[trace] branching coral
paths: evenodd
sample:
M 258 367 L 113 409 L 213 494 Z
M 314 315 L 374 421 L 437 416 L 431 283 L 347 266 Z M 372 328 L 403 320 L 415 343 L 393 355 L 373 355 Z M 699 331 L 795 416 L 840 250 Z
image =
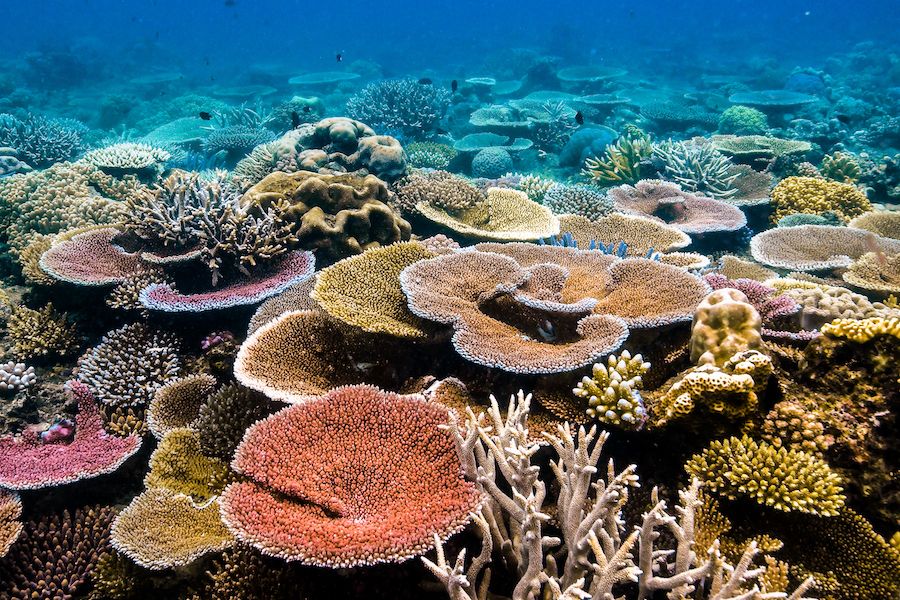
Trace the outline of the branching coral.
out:
M 20 519 L 22 512 L 22 504 L 21 499 L 17 493 L 5 490 L 0 490 L 0 558 L 4 557 L 23 531 L 23 525 Z
M 612 201 L 604 194 L 597 189 L 590 186 L 576 185 L 554 184 L 545 191 L 541 202 L 557 215 L 568 214 L 579 215 L 594 221 L 606 216 L 613 211 Z
M 723 134 L 750 135 L 764 135 L 768 130 L 768 124 L 766 115 L 757 109 L 750 107 L 739 105 L 728 107 L 721 115 L 718 124 L 718 131 Z
M 231 459 L 247 428 L 255 422 L 271 413 L 271 406 L 267 399 L 259 394 L 235 384 L 230 384 L 222 387 L 204 399 L 199 409 L 197 417 L 192 426 L 199 434 L 200 450 L 204 455 L 227 461 Z
M 418 168 L 439 169 L 437 170 L 446 169 L 457 155 L 458 153 L 453 147 L 448 145 L 434 142 L 413 142 L 405 146 L 409 163 L 413 167 Z
M 831 180 L 843 183 L 854 184 L 860 179 L 861 173 L 861 168 L 855 157 L 851 154 L 843 152 L 835 152 L 834 154 L 826 155 L 823 159 L 821 169 L 822 175 Z
M 883 335 L 900 338 L 900 317 L 883 318 L 878 316 L 859 320 L 853 319 L 837 319 L 822 326 L 822 333 L 833 337 L 846 339 L 858 343 L 866 343 L 875 337 Z
M 871 204 L 864 194 L 851 184 L 806 177 L 788 177 L 777 184 L 771 194 L 772 204 L 775 209 L 771 219 L 776 222 L 783 217 L 795 213 L 822 214 L 828 212 L 836 214 L 844 223 L 872 209 Z
M 643 386 L 642 375 L 650 368 L 650 364 L 644 361 L 640 354 L 633 356 L 626 349 L 620 356 L 610 355 L 606 364 L 598 363 L 593 366 L 591 377 L 585 376 L 572 391 L 575 395 L 588 401 L 587 413 L 602 422 L 630 428 L 639 428 L 646 419 L 646 410 L 639 391 Z
M 690 475 L 703 481 L 710 490 L 732 499 L 748 497 L 763 505 L 787 512 L 796 511 L 826 516 L 836 516 L 844 504 L 842 480 L 824 461 L 802 451 L 777 448 L 765 442 L 758 442 L 746 436 L 713 441 L 701 454 L 694 455 L 684 466 Z
M 633 129 L 606 148 L 602 156 L 594 157 L 588 157 L 585 161 L 582 175 L 586 176 L 594 183 L 601 186 L 635 183 L 641 179 L 640 168 L 641 161 L 650 157 L 652 153 L 652 147 L 649 137 L 639 129 Z
M 75 121 L 64 119 L 55 119 L 37 115 L 30 115 L 22 121 L 9 114 L 0 114 L 0 146 L 14 148 L 21 159 L 31 167 L 40 168 L 59 162 L 71 159 L 82 150 L 82 134 L 86 131 L 86 127 Z
M 411 79 L 385 80 L 369 84 L 347 101 L 346 109 L 349 116 L 369 124 L 374 127 L 390 131 L 397 130 L 410 137 L 419 137 L 435 128 L 449 106 L 450 94 L 446 89 L 432 85 L 423 85 Z
M 177 378 L 181 370 L 177 341 L 171 334 L 155 331 L 140 323 L 135 323 L 110 332 L 104 336 L 100 343 L 91 349 L 78 360 L 79 380 L 89 385 L 102 403 L 114 406 L 142 406 L 148 404 L 158 389 Z
M 150 470 L 145 479 L 147 489 L 162 488 L 188 496 L 198 503 L 205 503 L 220 493 L 228 481 L 230 476 L 226 462 L 217 458 L 208 457 L 203 454 L 200 447 L 199 433 L 189 428 L 174 428 L 163 437 L 150 459 Z
M 423 203 L 452 215 L 475 207 L 485 200 L 485 195 L 479 189 L 462 178 L 445 171 L 434 171 L 429 173 L 415 172 L 395 183 L 394 188 L 397 193 L 397 204 L 405 213 L 416 214 L 416 205 Z
M 127 174 L 138 174 L 148 172 L 158 172 L 162 170 L 164 163 L 170 159 L 171 155 L 168 151 L 145 144 L 125 142 L 90 151 L 83 157 L 84 161 L 108 173 L 116 175 Z
M 161 387 L 157 390 L 147 409 L 147 420 L 150 431 L 159 439 L 175 428 L 189 427 L 197 419 L 201 405 L 216 388 L 216 380 L 212 376 L 203 374 L 197 374 L 172 381 Z
M 739 174 L 732 172 L 733 164 L 710 144 L 695 144 L 688 142 L 674 142 L 670 140 L 653 145 L 653 157 L 662 164 L 662 176 L 679 184 L 684 190 L 719 199 L 729 199 L 739 192 L 734 183 Z

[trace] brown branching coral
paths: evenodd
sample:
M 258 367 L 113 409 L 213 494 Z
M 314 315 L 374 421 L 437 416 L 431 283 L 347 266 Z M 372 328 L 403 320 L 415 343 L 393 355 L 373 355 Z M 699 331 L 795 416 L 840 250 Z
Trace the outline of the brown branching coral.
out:
M 22 503 L 20 497 L 16 492 L 4 490 L 0 490 L 0 558 L 6 555 L 10 548 L 17 540 L 23 529 L 23 525 L 20 519 L 22 512 Z
M 229 384 L 220 388 L 205 399 L 199 409 L 199 414 L 192 427 L 199 433 L 200 449 L 204 455 L 226 461 L 230 461 L 247 428 L 253 423 L 269 414 L 273 409 L 273 405 L 261 394 L 235 384 Z
M 445 171 L 434 171 L 425 173 L 415 172 L 395 183 L 394 188 L 397 193 L 397 204 L 405 213 L 415 214 L 417 204 L 425 204 L 453 215 L 475 207 L 485 200 L 485 194 L 479 189 L 462 178 Z
M 214 377 L 203 374 L 196 374 L 169 382 L 157 390 L 147 409 L 147 420 L 150 431 L 159 439 L 163 438 L 167 433 L 176 428 L 189 427 L 197 419 L 201 405 L 215 389 L 216 381 Z
M 78 344 L 76 329 L 74 325 L 70 325 L 66 315 L 58 313 L 51 303 L 37 310 L 21 305 L 11 306 L 6 325 L 8 334 L 13 342 L 12 353 L 21 360 L 31 359 L 44 356 L 64 356 L 74 351 Z

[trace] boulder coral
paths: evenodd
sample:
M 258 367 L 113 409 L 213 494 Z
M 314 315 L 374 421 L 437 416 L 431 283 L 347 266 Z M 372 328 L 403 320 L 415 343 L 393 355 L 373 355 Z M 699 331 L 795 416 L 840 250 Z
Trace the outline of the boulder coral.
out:
M 762 323 L 760 315 L 743 292 L 732 288 L 722 288 L 714 291 L 701 302 L 694 315 L 690 341 L 691 360 L 696 363 L 709 363 L 720 366 L 735 354 L 749 350 L 758 350 L 762 343 L 760 331 Z
M 305 564 L 329 567 L 349 567 L 403 561 L 426 552 L 436 539 L 445 540 L 465 526 L 481 499 L 473 484 L 465 480 L 451 434 L 440 427 L 448 421 L 448 409 L 417 396 L 398 396 L 367 385 L 340 388 L 305 404 L 289 407 L 251 426 L 237 450 L 232 466 L 248 480 L 230 485 L 221 498 L 221 514 L 226 525 L 238 539 L 261 550 L 265 554 Z

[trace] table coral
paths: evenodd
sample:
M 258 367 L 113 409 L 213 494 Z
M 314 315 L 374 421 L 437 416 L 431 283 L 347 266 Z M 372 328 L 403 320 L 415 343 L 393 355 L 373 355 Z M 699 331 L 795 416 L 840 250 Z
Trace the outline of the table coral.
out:
M 850 227 L 866 230 L 882 237 L 894 239 L 900 239 L 900 212 L 896 211 L 869 211 L 853 218 L 849 223 Z
M 770 229 L 754 236 L 751 241 L 750 248 L 754 259 L 769 266 L 800 271 L 814 271 L 849 267 L 853 261 L 868 252 L 878 251 L 890 254 L 900 252 L 900 241 L 880 237 L 870 232 L 854 228 L 814 225 L 805 225 L 796 227 Z
M 842 278 L 848 283 L 855 287 L 882 293 L 900 293 L 900 252 L 887 256 L 880 252 L 867 252 L 855 260 L 846 271 L 842 274 Z
M 836 214 L 844 223 L 872 209 L 871 204 L 864 194 L 851 184 L 806 177 L 788 177 L 777 184 L 773 190 L 771 196 L 774 211 L 772 217 L 773 224 L 785 216 L 795 213 L 822 214 L 828 212 Z
M 303 310 L 319 310 L 320 308 L 317 303 L 310 295 L 316 282 L 316 278 L 311 278 L 291 286 L 284 291 L 261 303 L 249 321 L 247 333 L 248 337 L 263 325 L 283 314 L 290 311 Z
M 196 506 L 189 496 L 163 488 L 150 488 L 135 498 L 118 516 L 112 526 L 111 544 L 117 550 L 141 566 L 153 570 L 168 569 L 189 564 L 207 554 L 221 551 L 233 545 L 235 540 L 222 523 L 219 513 L 218 499 Z
M 410 312 L 398 278 L 402 270 L 417 261 L 432 258 L 436 255 L 417 242 L 403 242 L 369 250 L 360 255 L 347 258 L 319 272 L 311 296 L 326 313 L 343 322 L 369 332 L 386 334 L 406 338 L 426 338 L 429 334 L 428 328 L 423 320 Z
M 342 387 L 310 402 L 282 410 L 251 427 L 237 451 L 232 466 L 250 479 L 228 486 L 222 497 L 222 518 L 237 538 L 262 550 L 266 554 L 317 566 L 347 567 L 388 562 L 400 562 L 428 551 L 435 539 L 445 539 L 462 529 L 481 499 L 473 484 L 464 479 L 451 434 L 440 427 L 448 420 L 448 409 L 419 397 L 390 394 L 369 386 Z
M 90 229 L 72 231 L 54 237 L 50 247 L 42 255 L 39 263 L 42 270 L 53 279 L 74 285 L 87 286 L 102 286 L 120 283 L 146 269 L 141 263 L 137 254 L 127 252 L 113 241 L 121 232 L 113 227 L 95 227 Z
M 216 381 L 214 377 L 204 374 L 196 374 L 169 382 L 157 390 L 147 409 L 147 422 L 149 430 L 159 440 L 170 431 L 176 428 L 188 427 L 197 419 L 201 405 L 216 388 Z
M 763 505 L 787 512 L 796 511 L 826 516 L 836 516 L 844 504 L 844 499 L 841 479 L 824 461 L 802 451 L 774 447 L 765 442 L 758 442 L 745 436 L 714 441 L 700 454 L 695 455 L 685 464 L 685 469 L 691 476 L 699 478 L 712 491 L 733 499 L 748 497 Z
M 139 436 L 119 437 L 107 434 L 104 429 L 97 403 L 87 386 L 77 381 L 70 381 L 67 387 L 78 404 L 78 413 L 75 419 L 75 434 L 71 441 L 45 442 L 34 431 L 26 431 L 21 437 L 7 436 L 0 439 L 0 485 L 9 489 L 38 489 L 87 479 L 115 471 L 131 456 L 139 450 L 142 441 Z
M 571 233 L 580 248 L 589 248 L 592 241 L 607 244 L 625 243 L 630 254 L 634 256 L 643 256 L 652 249 L 659 252 L 667 252 L 690 245 L 690 237 L 680 230 L 654 219 L 642 216 L 613 213 L 593 222 L 584 217 L 575 215 L 560 215 L 560 230 L 565 233 Z

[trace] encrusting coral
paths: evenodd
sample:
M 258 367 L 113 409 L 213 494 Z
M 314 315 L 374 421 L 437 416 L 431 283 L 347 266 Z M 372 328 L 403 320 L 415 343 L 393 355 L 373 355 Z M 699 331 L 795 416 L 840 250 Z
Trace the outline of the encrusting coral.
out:
M 765 442 L 759 442 L 745 436 L 713 441 L 707 449 L 691 458 L 684 466 L 688 474 L 701 480 L 712 491 L 731 499 L 747 497 L 763 505 L 783 511 L 796 511 L 826 516 L 836 516 L 843 506 L 845 500 L 840 476 L 833 472 L 824 461 L 802 451 L 777 448 Z

